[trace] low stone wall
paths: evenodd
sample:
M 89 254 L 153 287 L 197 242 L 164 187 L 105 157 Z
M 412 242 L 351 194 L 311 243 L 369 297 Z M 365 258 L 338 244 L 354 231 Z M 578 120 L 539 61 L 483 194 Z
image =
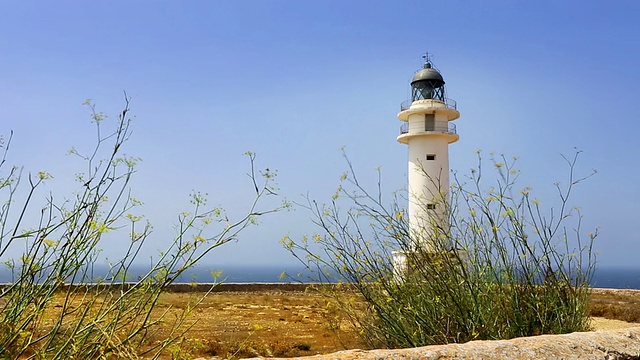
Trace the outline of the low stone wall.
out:
M 625 360 L 640 359 L 640 327 L 623 329 L 591 332 L 584 332 L 560 335 L 545 335 L 507 340 L 485 341 L 474 341 L 463 344 L 456 344 L 429 346 L 409 349 L 385 350 L 350 350 L 329 354 L 295 358 L 301 360 L 393 360 L 400 359 L 404 360 L 487 359 L 500 359 L 535 360 L 546 359 Z
M 168 292 L 180 293 L 187 292 L 205 292 L 209 291 L 214 292 L 252 292 L 275 291 L 304 291 L 311 285 L 303 283 L 229 283 L 207 284 L 197 284 L 176 283 L 168 285 L 167 289 Z

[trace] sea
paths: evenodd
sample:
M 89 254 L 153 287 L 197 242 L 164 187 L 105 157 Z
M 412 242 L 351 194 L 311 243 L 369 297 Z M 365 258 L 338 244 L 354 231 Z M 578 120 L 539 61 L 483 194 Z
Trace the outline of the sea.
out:
M 591 282 L 592 287 L 597 288 L 630 289 L 635 289 L 640 290 L 640 268 L 596 268 L 593 276 Z
M 219 280 L 232 283 L 271 283 L 294 282 L 313 282 L 313 274 L 302 267 L 269 265 L 270 266 L 223 266 L 219 268 L 223 271 Z M 594 273 L 591 282 L 592 287 L 601 288 L 628 289 L 636 289 L 640 290 L 640 267 L 636 268 L 597 268 Z M 188 282 L 195 280 L 195 282 L 211 282 L 210 270 L 203 268 L 195 268 L 192 272 L 183 276 L 181 280 Z
M 269 283 L 314 282 L 314 277 L 312 273 L 301 266 L 291 265 L 255 265 L 251 266 L 241 265 L 235 265 L 205 266 L 201 265 L 188 270 L 179 277 L 176 282 L 181 283 L 212 283 L 216 282 L 235 283 Z M 610 268 L 605 267 L 596 269 L 591 280 L 592 287 L 599 288 L 628 289 L 640 289 L 640 268 Z M 148 268 L 141 266 L 131 266 L 129 274 L 132 281 L 145 274 Z M 8 283 L 13 282 L 11 274 L 8 270 L 1 269 L 0 274 L 0 283 Z M 212 271 L 220 274 L 216 277 L 212 276 Z M 95 269 L 93 273 L 100 274 L 101 270 Z

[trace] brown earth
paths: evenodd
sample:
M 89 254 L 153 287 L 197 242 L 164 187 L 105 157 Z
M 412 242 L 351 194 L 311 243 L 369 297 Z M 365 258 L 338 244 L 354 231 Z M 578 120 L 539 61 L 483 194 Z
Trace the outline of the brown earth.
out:
M 217 292 L 208 294 L 194 310 L 188 322 L 189 328 L 182 343 L 172 348 L 173 357 L 178 352 L 183 356 L 237 358 L 260 356 L 271 356 L 288 357 L 321 354 L 347 349 L 360 348 L 364 346 L 356 334 L 349 328 L 348 324 L 337 324 L 331 320 L 331 314 L 326 309 L 326 301 L 320 294 L 301 291 L 249 291 L 237 292 Z M 176 310 L 184 309 L 203 293 L 166 293 L 162 295 L 158 309 L 165 310 L 170 307 Z
M 365 346 L 347 323 L 336 323 L 332 315 L 327 309 L 325 299 L 317 293 L 299 291 L 263 290 L 253 291 L 223 291 L 208 294 L 195 309 L 188 323 L 191 327 L 180 344 L 172 347 L 166 358 L 210 358 L 214 357 L 235 358 L 262 356 L 284 357 L 323 354 L 346 349 L 361 349 Z M 626 290 L 603 290 L 596 289 L 593 294 L 591 312 L 595 317 L 593 323 L 594 330 L 609 329 L 639 325 L 627 322 L 640 322 L 640 291 Z M 177 312 L 191 304 L 204 294 L 199 292 L 163 293 L 158 309 L 163 310 L 171 309 L 170 314 Z

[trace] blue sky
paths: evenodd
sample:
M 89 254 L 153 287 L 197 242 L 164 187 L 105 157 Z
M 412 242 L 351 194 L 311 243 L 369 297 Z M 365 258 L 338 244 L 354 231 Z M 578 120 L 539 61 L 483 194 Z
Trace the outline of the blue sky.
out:
M 409 80 L 422 63 L 421 55 L 428 50 L 447 83 L 448 96 L 456 100 L 462 117 L 456 121 L 460 141 L 450 146 L 451 168 L 465 173 L 475 162 L 475 149 L 519 156 L 524 185 L 531 185 L 543 200 L 553 196 L 553 182 L 567 180 L 560 154 L 572 154 L 574 147 L 584 151 L 579 168 L 585 173 L 597 168 L 598 174 L 576 190 L 572 203 L 583 207 L 585 230 L 599 226 L 598 246 L 600 266 L 636 266 L 640 248 L 640 231 L 635 223 L 640 196 L 638 158 L 640 72 L 637 62 L 640 51 L 640 3 L 633 1 L 393 1 L 121 1 L 99 2 L 66 1 L 46 2 L 4 1 L 0 3 L 0 133 L 15 132 L 10 161 L 31 171 L 48 170 L 55 178 L 44 191 L 68 193 L 79 164 L 64 154 L 69 147 L 88 147 L 95 135 L 82 102 L 91 97 L 99 110 L 115 116 L 122 106 L 124 89 L 132 99 L 132 113 L 136 115 L 133 138 L 126 153 L 143 158 L 133 185 L 134 195 L 146 202 L 145 213 L 155 226 L 147 254 L 163 248 L 170 238 L 177 213 L 189 208 L 188 195 L 193 189 L 209 193 L 211 205 L 221 205 L 238 215 L 251 196 L 244 151 L 256 151 L 260 165 L 278 169 L 281 194 L 295 201 L 305 194 L 328 201 L 346 167 L 339 149 L 344 145 L 361 178 L 375 175 L 374 168 L 381 166 L 384 190 L 390 193 L 405 186 L 407 148 L 395 141 L 400 124 L 396 117 L 400 103 L 409 97 Z M 297 210 L 264 218 L 260 227 L 245 233 L 241 241 L 219 250 L 209 261 L 230 264 L 288 264 L 294 261 L 277 243 L 288 231 L 295 237 L 314 230 L 305 211 Z

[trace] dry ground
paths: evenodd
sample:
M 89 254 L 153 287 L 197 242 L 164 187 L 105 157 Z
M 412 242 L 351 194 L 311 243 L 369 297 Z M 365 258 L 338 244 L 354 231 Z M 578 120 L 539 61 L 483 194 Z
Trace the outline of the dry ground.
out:
M 219 292 L 210 294 L 195 308 L 185 340 L 179 347 L 184 355 L 211 357 L 216 356 L 237 358 L 258 356 L 298 356 L 333 352 L 347 348 L 359 348 L 363 346 L 355 333 L 349 331 L 347 324 L 330 324 L 325 300 L 318 294 L 296 291 L 262 291 L 260 292 Z M 202 293 L 165 293 L 161 299 L 160 309 L 170 306 L 179 309 L 184 308 Z
M 340 324 L 330 321 L 331 316 L 326 309 L 326 302 L 319 294 L 300 291 L 263 291 L 219 292 L 208 294 L 200 305 L 196 307 L 189 324 L 192 325 L 181 344 L 173 347 L 167 358 L 186 358 L 211 357 L 236 358 L 260 356 L 278 356 L 283 357 L 309 355 L 333 352 L 349 348 L 363 348 L 364 346 L 355 333 L 350 330 L 348 324 Z M 628 322 L 640 322 L 640 291 L 626 291 L 594 290 L 591 312 L 595 317 L 593 324 L 595 329 L 606 329 L 637 325 Z M 183 309 L 203 293 L 190 293 L 163 293 L 159 309 Z

